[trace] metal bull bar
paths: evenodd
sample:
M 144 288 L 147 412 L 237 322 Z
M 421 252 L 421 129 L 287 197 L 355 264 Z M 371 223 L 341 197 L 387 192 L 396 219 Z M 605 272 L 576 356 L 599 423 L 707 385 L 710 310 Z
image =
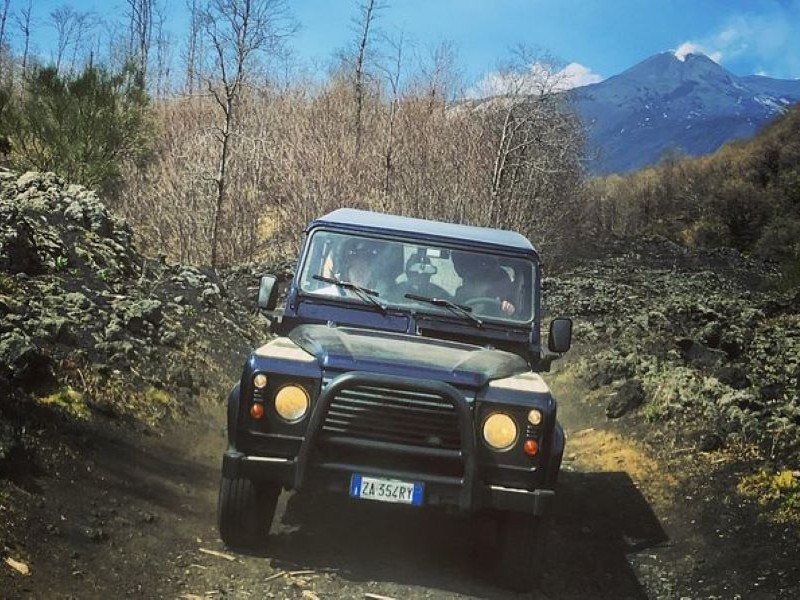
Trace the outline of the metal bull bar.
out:
M 460 454 L 463 464 L 463 475 L 459 497 L 459 507 L 464 510 L 469 510 L 472 505 L 476 476 L 476 444 L 475 433 L 469 406 L 463 395 L 455 388 L 448 384 L 439 381 L 421 380 L 401 376 L 385 375 L 367 372 L 351 371 L 335 377 L 322 391 L 313 408 L 307 430 L 296 460 L 294 478 L 294 489 L 300 489 L 304 483 L 310 460 L 332 402 L 340 390 L 347 387 L 359 385 L 400 388 L 418 392 L 438 394 L 451 401 L 457 414 L 461 443 Z M 441 450 L 419 448 L 419 455 L 437 456 Z M 365 441 L 365 447 L 369 447 L 370 443 Z M 426 476 L 420 473 L 420 479 Z

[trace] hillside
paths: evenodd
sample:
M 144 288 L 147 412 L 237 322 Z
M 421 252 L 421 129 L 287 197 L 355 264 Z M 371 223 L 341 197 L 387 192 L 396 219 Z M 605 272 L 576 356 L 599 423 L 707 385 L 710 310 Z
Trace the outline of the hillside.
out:
M 227 392 L 250 346 L 264 336 L 264 322 L 257 316 L 248 286 L 256 279 L 247 268 L 220 275 L 212 271 L 174 264 L 141 254 L 132 244 L 132 231 L 125 222 L 108 211 L 93 192 L 65 182 L 51 173 L 1 173 L 0 180 L 0 501 L 6 514 L 0 526 L 0 547 L 7 553 L 25 538 L 26 515 L 30 497 L 38 498 L 39 476 L 60 481 L 60 473 L 71 471 L 97 439 L 152 431 L 211 402 L 217 405 Z
M 245 267 L 219 272 L 174 264 L 142 254 L 131 244 L 132 230 L 87 189 L 68 184 L 51 174 L 3 174 L 0 180 L 0 466 L 0 553 L 5 562 L 0 577 L 6 597 L 361 597 L 367 594 L 409 598 L 504 597 L 505 592 L 483 576 L 480 535 L 458 518 L 390 512 L 392 508 L 356 506 L 319 493 L 283 494 L 268 556 L 232 554 L 219 542 L 214 516 L 224 429 L 223 395 L 236 378 L 246 352 L 264 337 L 264 321 L 253 312 L 252 289 L 258 272 L 275 267 Z M 556 598 L 657 598 L 750 595 L 792 598 L 798 593 L 798 503 L 800 294 L 770 291 L 780 276 L 773 267 L 730 250 L 691 250 L 660 238 L 607 244 L 598 255 L 546 280 L 545 301 L 548 312 L 574 316 L 576 346 L 548 377 L 560 401 L 559 414 L 569 437 L 543 593 Z
M 596 84 L 575 88 L 571 93 L 575 108 L 587 129 L 590 160 L 588 169 L 595 174 L 623 173 L 656 163 L 669 149 L 693 156 L 711 153 L 727 142 L 751 136 L 790 106 L 800 100 L 800 80 L 779 80 L 761 76 L 737 77 L 703 54 L 689 54 L 681 59 L 671 52 L 665 52 L 651 57 L 621 73 Z
M 601 235 L 632 237 L 662 235 L 680 244 L 705 247 L 731 247 L 780 265 L 785 275 L 784 286 L 791 287 L 800 281 L 800 247 L 797 242 L 800 231 L 800 205 L 797 192 L 800 173 L 800 107 L 795 107 L 765 127 L 756 137 L 727 144 L 711 155 L 693 158 L 673 157 L 656 166 L 623 176 L 613 175 L 590 181 L 590 199 L 585 210 Z

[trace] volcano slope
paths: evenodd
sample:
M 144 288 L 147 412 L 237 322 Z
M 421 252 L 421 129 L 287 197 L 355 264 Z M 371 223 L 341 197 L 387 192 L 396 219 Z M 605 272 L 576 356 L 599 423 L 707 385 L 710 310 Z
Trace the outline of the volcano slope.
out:
M 222 546 L 214 526 L 220 459 L 225 444 L 223 400 L 249 349 L 265 339 L 266 322 L 254 312 L 253 297 L 258 274 L 275 266 L 246 267 L 222 273 L 178 265 L 136 252 L 129 227 L 107 210 L 91 192 L 47 174 L 0 174 L 0 561 L 1 596 L 12 598 L 342 598 L 380 596 L 399 598 L 512 597 L 490 573 L 492 533 L 464 518 L 349 501 L 315 490 L 282 496 L 269 543 L 261 555 L 238 554 Z M 571 313 L 576 319 L 576 348 L 548 377 L 560 401 L 560 416 L 569 437 L 541 590 L 533 596 L 545 598 L 664 598 L 797 597 L 800 593 L 797 541 L 797 392 L 798 294 L 774 291 L 777 276 L 767 267 L 730 252 L 690 252 L 661 240 L 613 246 L 603 256 L 547 279 L 546 300 L 553 314 Z

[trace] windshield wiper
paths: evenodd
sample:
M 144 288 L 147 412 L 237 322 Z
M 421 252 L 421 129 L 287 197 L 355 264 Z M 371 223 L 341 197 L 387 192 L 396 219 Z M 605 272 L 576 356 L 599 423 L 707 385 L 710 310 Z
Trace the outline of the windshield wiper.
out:
M 360 286 L 352 282 L 341 280 L 337 278 L 324 276 L 315 274 L 312 279 L 335 285 L 340 288 L 353 291 L 360 299 L 371 304 L 380 310 L 381 314 L 387 314 L 387 308 L 383 303 L 375 298 L 379 296 L 379 292 L 373 289 Z
M 483 321 L 474 315 L 472 313 L 470 307 L 465 307 L 445 299 L 418 295 L 410 293 L 405 293 L 404 297 L 411 300 L 428 303 L 437 306 L 441 306 L 447 308 L 452 312 L 459 315 L 470 319 L 479 327 L 483 327 Z

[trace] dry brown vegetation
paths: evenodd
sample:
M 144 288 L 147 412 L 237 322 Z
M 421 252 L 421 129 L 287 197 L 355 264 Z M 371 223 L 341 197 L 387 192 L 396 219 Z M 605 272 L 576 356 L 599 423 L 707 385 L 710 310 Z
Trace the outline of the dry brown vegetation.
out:
M 221 218 L 220 255 L 226 263 L 246 261 L 283 251 L 296 243 L 305 224 L 326 211 L 343 206 L 526 231 L 548 249 L 556 251 L 574 223 L 580 194 L 582 142 L 579 125 L 549 90 L 538 95 L 510 97 L 476 104 L 450 102 L 452 90 L 442 88 L 435 79 L 420 79 L 400 93 L 376 80 L 360 106 L 355 102 L 352 83 L 341 73 L 312 91 L 307 87 L 247 89 L 237 108 L 236 132 L 231 141 L 229 199 Z M 210 253 L 214 207 L 213 179 L 218 155 L 213 103 L 208 97 L 194 96 L 158 103 L 162 140 L 157 157 L 148 167 L 131 172 L 119 207 L 137 227 L 143 239 L 185 262 L 205 262 Z M 360 116 L 357 128 L 353 116 L 358 109 Z

